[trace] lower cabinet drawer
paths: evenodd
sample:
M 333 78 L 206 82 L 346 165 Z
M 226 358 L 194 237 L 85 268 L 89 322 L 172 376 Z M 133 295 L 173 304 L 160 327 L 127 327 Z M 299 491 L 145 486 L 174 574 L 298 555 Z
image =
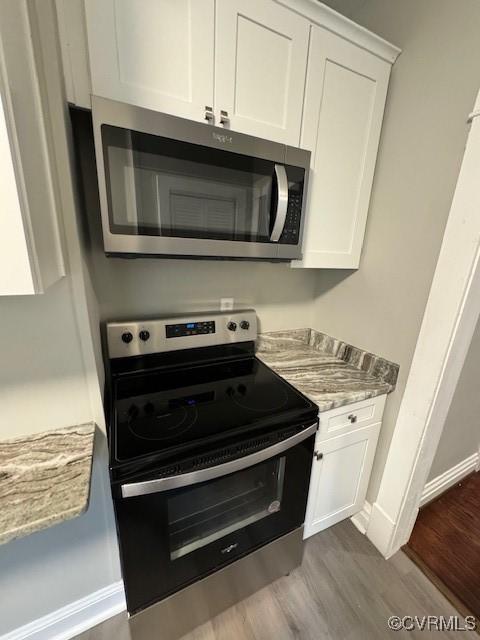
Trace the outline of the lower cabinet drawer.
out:
M 320 420 L 318 437 L 323 440 L 342 435 L 375 423 L 381 422 L 386 399 L 386 395 L 382 395 L 320 413 Z
M 363 507 L 374 458 L 381 422 L 355 430 L 345 435 L 323 440 L 317 436 L 315 452 L 313 461 L 304 532 L 304 539 L 360 511 Z

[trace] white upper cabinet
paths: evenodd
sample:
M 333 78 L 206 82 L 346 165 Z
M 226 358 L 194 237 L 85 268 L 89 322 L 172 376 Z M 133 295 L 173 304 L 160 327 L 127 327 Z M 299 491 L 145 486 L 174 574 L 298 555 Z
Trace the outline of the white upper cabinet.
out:
M 85 0 L 92 93 L 101 96 L 196 120 L 205 120 L 205 106 L 214 110 L 214 123 L 246 133 L 299 146 L 309 31 L 309 21 L 270 0 L 221 0 L 215 4 L 213 0 Z M 61 9 L 60 18 L 66 20 L 74 12 L 75 3 L 70 7 L 57 2 Z
M 23 294 L 34 292 L 33 269 L 30 259 L 21 206 L 8 134 L 7 125 L 2 102 L 0 100 L 0 192 L 2 203 L 1 217 L 2 225 L 2 232 L 0 236 L 0 252 L 1 258 L 0 281 L 0 291 L 2 295 Z
M 85 5 L 92 90 L 93 94 L 194 120 L 204 120 L 206 107 L 213 107 L 214 25 L 214 0 L 86 0 Z
M 41 293 L 65 274 L 57 214 L 59 198 L 54 156 L 51 141 L 51 124 L 48 117 L 48 105 L 43 90 L 44 69 L 41 56 L 37 50 L 29 13 L 30 8 L 26 0 L 19 0 L 14 3 L 0 3 L 0 217 L 1 223 L 0 246 L 0 295 L 25 295 Z
M 219 0 L 216 4 L 215 89 L 215 108 L 217 113 L 224 110 L 229 116 L 225 126 L 238 131 L 295 146 L 299 146 L 310 25 L 308 20 L 271 0 Z
M 301 141 L 301 146 L 312 151 L 312 167 L 304 232 L 303 259 L 292 266 L 338 268 L 358 268 L 365 229 L 391 64 L 383 59 L 320 27 L 312 26 Z

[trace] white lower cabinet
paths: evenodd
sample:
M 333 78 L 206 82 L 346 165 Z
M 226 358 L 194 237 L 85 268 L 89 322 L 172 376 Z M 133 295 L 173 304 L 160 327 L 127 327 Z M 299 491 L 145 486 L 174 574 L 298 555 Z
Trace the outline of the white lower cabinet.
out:
M 372 404 L 379 406 L 377 410 L 372 411 L 371 420 L 366 419 L 358 422 L 349 422 L 350 428 L 347 432 L 324 439 L 321 427 L 317 433 L 304 530 L 304 539 L 319 532 L 360 511 L 363 507 L 381 426 L 381 422 L 374 422 L 367 424 L 382 414 L 385 396 L 364 402 L 370 411 Z M 342 415 L 349 406 L 321 414 L 320 423 L 335 422 L 335 418 Z M 349 415 L 355 416 L 355 410 L 357 414 L 366 415 L 362 410 L 363 402 L 358 402 Z

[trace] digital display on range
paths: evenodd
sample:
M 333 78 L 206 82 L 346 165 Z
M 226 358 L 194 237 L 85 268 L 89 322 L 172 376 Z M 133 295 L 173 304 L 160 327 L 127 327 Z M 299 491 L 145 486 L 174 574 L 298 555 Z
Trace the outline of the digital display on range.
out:
M 166 338 L 182 337 L 187 336 L 209 334 L 215 333 L 215 321 L 206 321 L 202 322 L 191 322 L 187 323 L 166 325 Z

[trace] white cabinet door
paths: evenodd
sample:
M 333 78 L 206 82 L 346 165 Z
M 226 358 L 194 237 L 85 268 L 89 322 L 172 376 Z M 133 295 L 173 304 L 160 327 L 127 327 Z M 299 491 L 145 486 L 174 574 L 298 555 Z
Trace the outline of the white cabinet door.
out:
M 312 167 L 304 232 L 303 260 L 293 264 L 297 267 L 330 268 L 358 268 L 363 241 L 391 65 L 373 54 L 317 26 L 312 26 L 301 140 L 301 146 L 312 151 Z
M 15 176 L 13 160 L 8 137 L 7 125 L 1 99 L 0 100 L 0 193 L 2 201 L 2 232 L 0 236 L 0 291 L 0 295 L 26 294 L 34 292 L 35 286 L 22 214 L 22 209 Z
M 299 146 L 309 34 L 309 20 L 270 0 L 219 0 L 216 5 L 215 90 L 215 107 L 217 118 L 221 110 L 228 113 L 229 122 L 226 126 L 234 130 L 295 146 Z
M 46 71 L 37 38 L 32 37 L 37 24 L 32 24 L 31 5 L 24 0 L 18 0 L 13 3 L 0 3 L 0 219 L 1 223 L 0 244 L 0 295 L 24 295 L 41 293 L 65 275 L 59 219 L 59 193 L 52 139 L 52 122 L 49 117 L 49 105 L 45 91 Z
M 61 49 L 62 64 L 65 83 L 66 94 L 68 102 L 84 108 L 91 109 L 91 79 L 88 52 L 88 47 L 85 16 L 85 5 L 84 0 L 55 0 L 58 30 Z
M 380 428 L 380 422 L 345 435 L 316 442 L 316 456 L 314 456 L 305 523 L 304 539 L 360 511 L 364 503 Z
M 213 107 L 214 0 L 86 0 L 86 15 L 92 86 L 92 93 L 104 97 L 195 120 L 203 120 L 205 116 L 205 106 Z

